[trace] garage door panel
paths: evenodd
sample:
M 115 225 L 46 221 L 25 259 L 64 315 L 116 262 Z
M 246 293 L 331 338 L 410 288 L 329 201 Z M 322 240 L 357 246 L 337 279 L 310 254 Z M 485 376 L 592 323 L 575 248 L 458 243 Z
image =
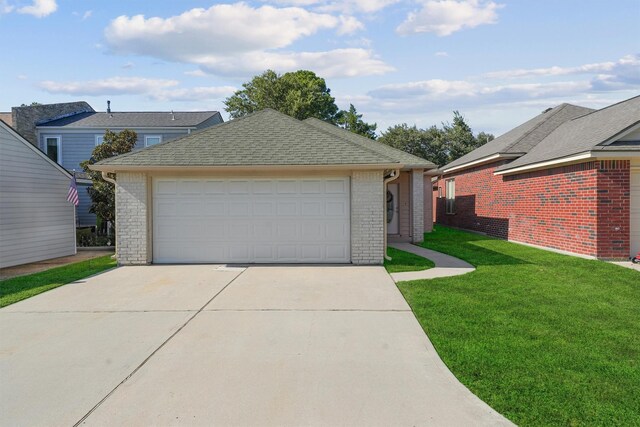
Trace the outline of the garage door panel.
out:
M 284 262 L 350 262 L 349 177 L 339 178 L 274 179 L 160 178 L 154 179 L 153 192 L 153 238 L 154 262 L 212 262 L 261 262 L 265 263 Z

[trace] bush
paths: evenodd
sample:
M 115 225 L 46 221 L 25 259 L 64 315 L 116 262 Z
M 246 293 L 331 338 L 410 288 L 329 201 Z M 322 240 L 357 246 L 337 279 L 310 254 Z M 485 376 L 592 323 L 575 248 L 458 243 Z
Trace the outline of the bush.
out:
M 98 235 L 95 231 L 95 227 L 86 227 L 82 228 L 76 228 L 76 243 L 78 247 L 86 247 L 109 246 L 115 246 L 115 236 L 111 235 Z

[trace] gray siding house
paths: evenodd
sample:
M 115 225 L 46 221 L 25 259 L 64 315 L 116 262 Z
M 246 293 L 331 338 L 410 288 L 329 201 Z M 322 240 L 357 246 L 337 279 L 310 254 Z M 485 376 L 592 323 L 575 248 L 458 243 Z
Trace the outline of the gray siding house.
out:
M 103 135 L 107 129 L 117 133 L 125 129 L 135 131 L 138 135 L 138 141 L 135 150 L 140 149 L 171 140 L 220 123 L 224 121 L 218 111 L 179 112 L 114 112 L 109 109 L 105 112 L 86 111 L 39 123 L 35 127 L 36 145 L 50 158 L 68 170 L 77 172 L 80 203 L 77 209 L 78 226 L 96 226 L 96 216 L 89 212 L 91 202 L 87 189 L 91 184 L 81 173 L 80 163 L 90 158 L 94 147 L 102 142 Z
M 76 253 L 74 226 L 74 206 L 66 200 L 71 176 L 65 169 L 51 160 L 3 121 L 0 122 L 0 268 L 64 256 Z

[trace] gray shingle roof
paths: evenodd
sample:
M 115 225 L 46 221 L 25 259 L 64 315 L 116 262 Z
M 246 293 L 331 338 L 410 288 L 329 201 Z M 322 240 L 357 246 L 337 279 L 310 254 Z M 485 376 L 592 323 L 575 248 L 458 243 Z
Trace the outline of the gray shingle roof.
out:
M 172 117 L 172 112 L 89 112 L 81 113 L 37 125 L 41 127 L 91 128 L 130 128 L 153 127 L 163 128 L 180 127 L 194 127 L 215 115 L 220 114 L 216 111 L 201 111 L 197 112 L 174 112 Z
M 604 144 L 619 134 L 640 123 L 640 95 L 627 100 L 570 120 L 562 124 L 525 155 L 496 169 L 500 171 L 507 170 L 518 167 L 560 158 L 594 150 L 606 150 L 610 148 Z M 633 144 L 629 144 L 628 150 L 638 150 Z M 623 146 L 616 144 L 615 149 L 620 151 Z
M 315 118 L 309 118 L 303 121 L 321 130 L 325 131 L 359 145 L 396 160 L 404 164 L 407 168 L 411 167 L 428 169 L 432 169 L 438 166 L 429 161 L 405 152 L 354 133 Z
M 381 165 L 402 164 L 399 160 L 349 140 L 319 129 L 311 125 L 270 109 L 265 109 L 247 116 L 207 128 L 183 137 L 140 150 L 101 161 L 96 165 L 103 166 L 143 166 L 242 166 L 327 165 Z
M 523 154 L 528 152 L 559 126 L 566 121 L 594 111 L 593 109 L 586 108 L 565 103 L 539 115 L 520 125 L 495 139 L 465 155 L 442 167 L 445 170 L 497 154 Z

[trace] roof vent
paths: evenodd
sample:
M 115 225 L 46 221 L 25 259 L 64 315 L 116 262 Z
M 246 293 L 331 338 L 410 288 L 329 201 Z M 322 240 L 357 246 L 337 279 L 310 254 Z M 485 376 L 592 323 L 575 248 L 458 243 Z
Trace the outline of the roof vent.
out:
M 552 110 L 553 108 L 550 107 L 550 108 L 545 109 L 542 113 L 544 114 Z
M 171 118 L 172 122 L 173 120 L 177 120 L 175 118 L 174 112 L 175 111 L 171 110 Z
M 109 100 L 107 100 L 107 113 L 111 113 L 111 110 L 110 105 L 111 101 Z

